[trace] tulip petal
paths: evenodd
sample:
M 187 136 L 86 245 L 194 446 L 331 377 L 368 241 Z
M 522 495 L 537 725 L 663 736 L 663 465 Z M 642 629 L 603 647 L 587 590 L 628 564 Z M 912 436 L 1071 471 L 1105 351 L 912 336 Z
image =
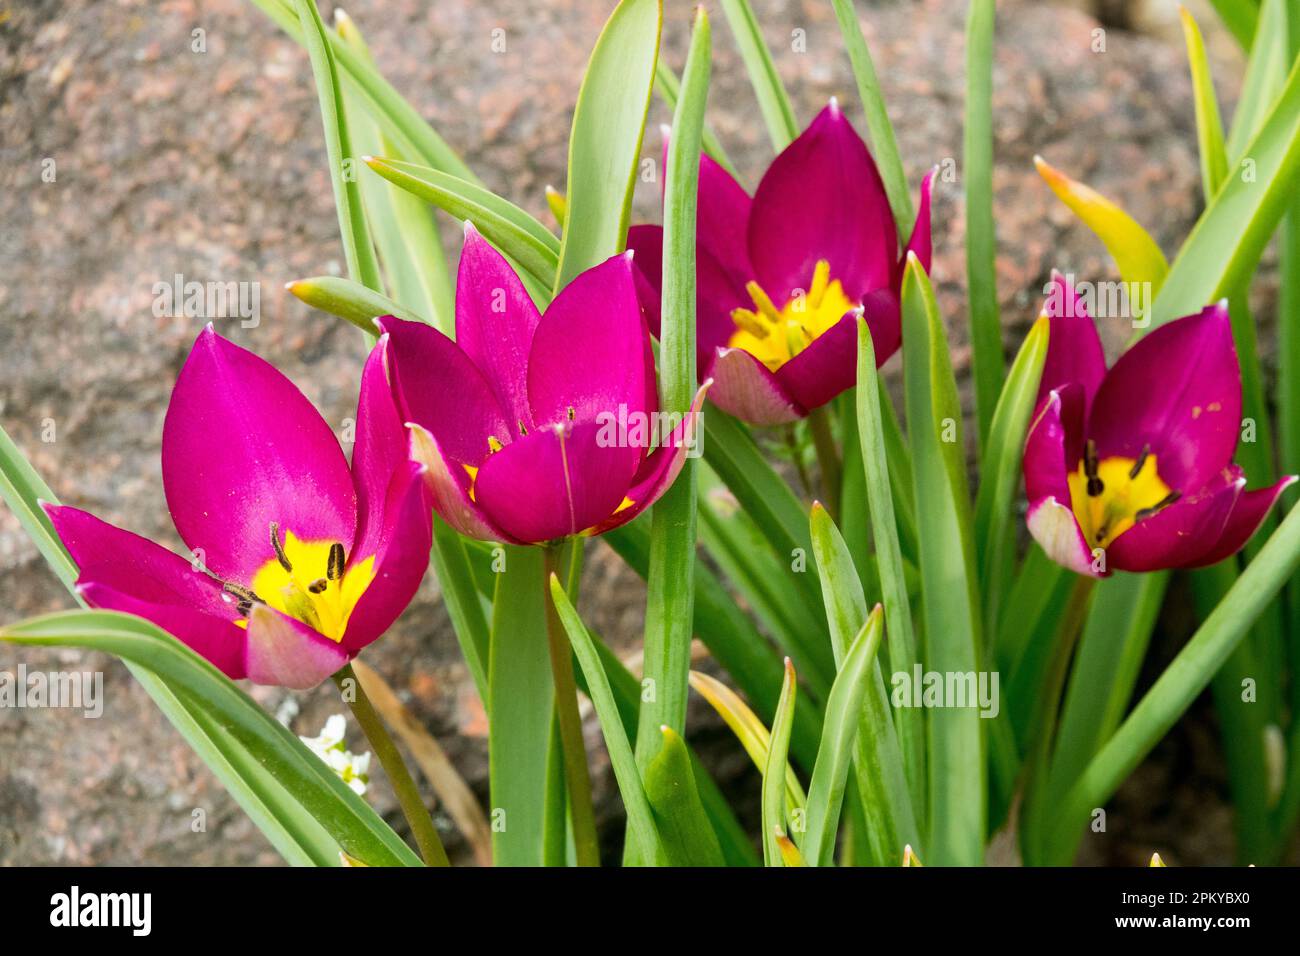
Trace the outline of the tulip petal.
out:
M 750 256 L 759 283 L 778 306 L 790 299 L 795 289 L 807 287 L 819 259 L 829 261 L 832 278 L 840 280 L 847 296 L 855 301 L 871 290 L 892 285 L 898 259 L 898 234 L 879 172 L 866 146 L 833 100 L 797 139 L 776 158 L 762 178 L 754 196 L 747 233 Z
M 511 421 L 519 421 L 529 428 L 533 425 L 527 390 L 527 363 L 534 332 L 540 320 L 540 314 L 517 274 L 504 257 L 467 221 L 459 266 L 456 290 L 456 342 L 483 374 L 493 389 L 501 406 Z
M 463 466 L 446 458 L 434 436 L 426 429 L 416 423 L 408 423 L 410 438 L 410 458 L 424 467 L 424 479 L 430 493 L 433 510 L 459 533 L 481 540 L 514 540 L 494 525 L 489 517 L 480 509 L 471 496 L 472 482 Z
M 1233 460 L 1241 422 L 1241 378 L 1226 307 L 1218 304 L 1194 315 L 1161 326 L 1142 339 L 1119 359 L 1098 388 L 1089 417 L 1088 436 L 1096 440 L 1099 457 L 1122 456 L 1136 459 L 1148 444 L 1157 461 L 1161 478 L 1171 487 L 1186 494 L 1206 486 Z
M 822 406 L 856 383 L 857 338 L 856 312 L 850 312 L 793 358 L 784 364 L 775 374 L 776 378 L 799 406 L 808 410 Z M 871 332 L 878 368 L 899 348 L 901 333 L 901 316 L 898 298 L 889 289 L 879 289 L 864 297 L 862 309 Z
M 1039 388 L 1039 400 L 1053 389 L 1072 383 L 1080 384 L 1084 391 L 1085 408 L 1089 406 L 1107 372 L 1104 351 L 1093 320 L 1088 314 L 1084 304 L 1065 277 L 1053 270 L 1050 290 L 1043 309 L 1049 320 L 1049 344 Z
M 200 335 L 178 378 L 164 422 L 162 445 L 162 473 L 167 502 L 180 535 L 191 550 L 202 553 L 205 564 L 223 578 L 245 581 L 274 556 L 269 530 L 272 521 L 303 539 L 340 541 L 351 547 L 356 523 L 356 503 L 351 474 L 337 438 L 313 406 L 289 380 L 263 359 L 219 337 L 209 325 Z
M 312 689 L 345 665 L 350 659 L 346 649 L 299 621 L 263 604 L 254 604 L 248 618 L 245 668 L 248 678 L 258 684 L 281 686 L 299 690 Z
M 591 535 L 598 535 L 630 522 L 658 500 L 679 475 L 686 459 L 700 438 L 700 414 L 706 394 L 712 383 L 707 380 L 697 392 L 690 412 L 672 431 L 667 440 L 642 462 L 620 507 L 607 519 L 583 533 Z
M 752 199 L 730 174 L 706 154 L 701 154 L 699 171 L 697 221 L 697 243 L 714 261 L 733 286 L 742 289 L 745 283 L 755 277 L 748 250 L 747 231 L 752 207 Z
M 575 424 L 540 428 L 489 457 L 479 470 L 475 484 L 477 503 L 493 522 L 516 540 L 529 543 L 542 543 L 578 533 L 604 520 L 621 504 L 635 474 L 644 449 L 607 444 L 601 436 L 603 426 L 581 420 Z
M 1071 453 L 1080 440 L 1077 436 L 1082 428 L 1083 397 L 1081 387 L 1075 384 L 1051 392 L 1039 407 L 1028 432 L 1023 465 L 1028 506 L 1027 521 L 1031 534 L 1051 559 L 1076 573 L 1097 576 L 1093 569 L 1093 555 L 1073 511 L 1068 475 L 1077 456 Z
M 386 316 L 377 320 L 378 327 L 390 336 L 387 352 L 388 365 L 400 411 L 405 421 L 418 423 L 435 437 L 440 450 L 452 463 L 476 466 L 491 452 L 489 437 L 506 444 L 518 433 L 518 424 L 509 422 L 490 385 L 480 370 L 451 339 L 427 325 Z
M 917 213 L 912 232 L 898 265 L 898 271 L 900 279 L 910 254 L 915 254 L 927 274 L 931 272 L 932 253 L 931 204 L 932 182 L 937 169 L 933 169 L 923 178 Z
M 428 565 L 432 543 L 432 525 L 430 499 L 424 480 L 425 468 L 410 461 L 394 475 L 387 497 L 382 535 L 376 539 L 373 550 L 356 552 L 362 561 L 373 553 L 375 576 L 352 609 L 342 643 L 345 650 L 353 654 L 385 633 L 413 598 L 420 585 Z
M 152 622 L 208 661 L 228 677 L 236 680 L 246 677 L 245 656 L 246 634 L 232 620 L 200 611 L 194 607 L 148 600 L 97 581 L 89 581 L 77 585 L 77 592 L 90 607 L 135 615 Z
M 399 467 L 404 467 L 408 459 L 408 435 L 396 407 L 386 368 L 389 337 L 386 333 L 378 341 L 368 357 L 363 368 L 356 421 L 356 438 L 351 465 L 358 506 L 358 522 L 353 551 L 360 554 L 373 554 L 377 547 L 376 540 L 383 533 L 385 512 L 389 488 Z
M 1216 563 L 1234 554 L 1242 548 L 1257 531 L 1281 492 L 1297 480 L 1295 476 L 1286 476 L 1270 487 L 1242 492 L 1236 499 L 1218 541 L 1206 552 L 1199 557 L 1196 566 L 1202 566 Z
M 774 425 L 792 422 L 807 415 L 807 410 L 797 403 L 777 377 L 753 355 L 739 348 L 719 348 L 708 374 L 713 381 L 710 397 L 719 408 L 743 421 L 758 425 Z
M 1210 484 L 1196 494 L 1187 495 L 1153 515 L 1137 522 L 1107 546 L 1107 561 L 1115 568 L 1136 572 L 1142 572 L 1170 568 L 1200 566 L 1211 562 L 1202 559 L 1215 548 L 1244 489 L 1245 479 L 1235 465 L 1222 471 Z
M 653 411 L 658 402 L 654 395 L 653 357 L 648 332 L 637 299 L 630 255 L 617 255 L 575 277 L 551 303 L 536 330 L 528 366 L 528 388 L 533 416 L 539 430 L 560 423 L 591 422 L 604 413 Z

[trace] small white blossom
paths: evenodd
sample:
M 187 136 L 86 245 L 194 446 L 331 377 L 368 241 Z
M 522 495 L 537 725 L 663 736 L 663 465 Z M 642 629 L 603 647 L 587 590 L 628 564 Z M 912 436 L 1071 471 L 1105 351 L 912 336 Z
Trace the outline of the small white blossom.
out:
M 364 795 L 368 785 L 368 773 L 372 754 L 368 752 L 355 755 L 346 749 L 344 742 L 346 727 L 346 718 L 339 713 L 329 717 L 319 737 L 299 737 L 303 742 L 315 753 L 358 795 Z

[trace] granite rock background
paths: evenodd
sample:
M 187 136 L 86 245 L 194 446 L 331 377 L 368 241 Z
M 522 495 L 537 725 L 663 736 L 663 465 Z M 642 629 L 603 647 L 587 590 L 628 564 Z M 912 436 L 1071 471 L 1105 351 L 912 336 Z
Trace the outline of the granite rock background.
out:
M 350 326 L 306 308 L 282 290 L 291 278 L 341 271 L 342 259 L 308 57 L 248 1 L 217 0 L 0 0 L 0 420 L 62 500 L 181 549 L 164 507 L 158 456 L 162 421 L 172 382 L 203 320 L 153 316 L 154 283 L 173 278 L 260 283 L 261 320 L 256 329 L 218 318 L 218 330 L 276 363 L 338 426 L 355 411 L 356 378 L 366 345 Z M 1200 201 L 1191 94 L 1180 38 L 1167 30 L 1169 4 L 1144 4 L 1143 32 L 1095 20 L 1085 7 L 1010 0 L 1000 4 L 995 91 L 999 281 L 1008 350 L 1015 348 L 1033 316 L 1052 267 L 1099 279 L 1116 277 L 1103 249 L 1056 201 L 1031 168 L 1036 152 L 1119 200 L 1171 252 L 1194 221 Z M 0 669 L 101 669 L 105 674 L 106 716 L 95 721 L 64 711 L 0 710 L 0 864 L 246 864 L 278 862 L 275 853 L 116 661 L 94 654 L 1 648 Z M 590 0 L 359 0 L 348 6 L 387 75 L 491 186 L 549 222 L 542 189 L 564 185 L 568 122 L 586 56 L 612 4 Z M 1111 802 L 1109 832 L 1086 839 L 1082 861 L 1135 864 L 1158 849 L 1170 863 L 1224 863 L 1232 859 L 1231 819 L 1212 715 L 1202 702 Z M 859 5 L 913 184 L 935 163 L 960 162 L 965 4 L 956 0 L 873 0 Z M 486 801 L 486 722 L 430 574 L 418 599 L 389 636 L 366 653 L 444 746 L 463 775 Z M 802 123 L 837 93 L 860 129 L 865 129 L 829 3 L 754 0 Z M 771 153 L 729 32 L 718 14 L 709 118 L 752 189 Z M 590 544 L 582 612 L 621 652 L 636 652 L 645 588 L 601 543 Z M 8 511 L 0 506 L 0 622 L 66 606 L 68 599 Z M 935 271 L 960 373 L 967 371 L 960 183 L 942 182 L 935 193 Z M 746 813 L 756 819 L 757 779 L 726 732 L 694 710 L 692 738 Z M 304 695 L 257 687 L 253 695 L 302 734 L 315 734 L 338 705 L 330 684 Z M 668 0 L 664 43 L 669 61 L 680 68 L 693 2 Z M 1220 36 L 1212 43 L 1221 93 L 1230 104 L 1241 72 L 1240 55 Z M 602 816 L 620 813 L 594 724 L 588 723 Z M 637 219 L 657 217 L 658 186 L 643 183 L 637 195 Z M 380 781 L 369 797 L 390 822 L 402 825 L 392 795 Z M 1266 281 L 1260 311 L 1267 331 L 1272 306 Z M 207 832 L 191 832 L 192 813 L 202 808 Z M 1177 648 L 1156 644 L 1151 670 Z M 1096 29 L 1106 30 L 1106 52 L 1092 52 Z M 506 52 L 492 52 L 495 29 L 505 30 Z M 446 819 L 453 855 L 468 855 Z M 806 31 L 806 52 L 791 49 L 796 29 Z M 670 118 L 656 102 L 652 123 Z M 1125 331 L 1106 330 L 1113 348 Z M 206 52 L 192 51 L 200 29 Z

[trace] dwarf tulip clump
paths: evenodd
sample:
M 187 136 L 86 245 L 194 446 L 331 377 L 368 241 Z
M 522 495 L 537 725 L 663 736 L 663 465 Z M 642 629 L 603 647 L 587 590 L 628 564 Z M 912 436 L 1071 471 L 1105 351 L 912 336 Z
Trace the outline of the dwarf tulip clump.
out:
M 379 322 L 387 337 L 394 393 L 411 430 L 411 457 L 423 465 L 435 509 L 453 528 L 475 538 L 536 545 L 579 534 L 598 534 L 630 521 L 656 500 L 675 478 L 691 446 L 702 389 L 691 414 L 674 424 L 658 447 L 650 448 L 658 404 L 652 351 L 635 293 L 630 254 L 616 256 L 574 278 L 541 315 L 510 265 L 473 227 L 467 226 L 458 275 L 455 342 L 426 324 L 385 317 Z
M 1115 570 L 1142 571 L 1211 565 L 1235 553 L 1249 540 L 1282 490 L 1295 479 L 1289 476 L 1266 488 L 1247 492 L 1243 470 L 1233 463 L 1241 422 L 1241 378 L 1227 310 L 1222 304 L 1155 329 L 1126 352 L 1108 372 L 1094 323 L 1070 285 L 1058 274 L 1047 306 L 1051 337 L 1036 410 L 1023 457 L 1029 529 L 1044 551 L 1062 566 L 1082 574 L 1105 576 Z
M 185 559 L 156 544 L 71 507 L 47 506 L 47 514 L 81 571 L 76 588 L 90 606 L 136 614 L 167 630 L 231 677 L 296 688 L 314 687 L 384 633 L 413 597 L 427 566 L 432 530 L 421 466 L 407 460 L 405 436 L 384 377 L 382 340 L 363 370 L 354 453 L 350 467 L 332 430 L 301 392 L 266 361 L 218 336 L 209 326 L 199 337 L 177 381 L 163 428 L 162 465 L 165 494 L 174 524 L 194 558 Z
M 723 410 L 757 425 L 779 424 L 801 418 L 855 384 L 856 314 L 860 309 L 870 328 L 878 364 L 882 364 L 899 349 L 901 333 L 899 290 L 907 252 L 915 252 L 928 272 L 930 265 L 930 175 L 923 182 L 919 213 L 904 255 L 899 255 L 898 230 L 879 172 L 866 146 L 833 100 L 771 164 L 751 198 L 729 173 L 707 156 L 701 157 L 698 198 L 697 255 L 697 357 L 700 378 L 715 380 L 709 396 Z M 663 229 L 645 224 L 629 230 L 628 245 L 637 252 L 638 287 L 654 331 L 658 332 Z

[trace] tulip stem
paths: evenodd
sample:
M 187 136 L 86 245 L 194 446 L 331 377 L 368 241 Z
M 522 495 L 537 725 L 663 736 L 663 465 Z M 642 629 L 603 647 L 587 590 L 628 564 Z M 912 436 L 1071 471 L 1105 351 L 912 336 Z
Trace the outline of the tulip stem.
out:
M 365 692 L 352 666 L 348 664 L 332 676 L 361 727 L 372 749 L 390 780 L 402 811 L 412 831 L 422 858 L 427 865 L 447 867 L 451 864 L 431 818 L 414 781 L 394 742 Z
M 578 866 L 600 866 L 600 860 L 587 758 L 578 706 L 578 695 L 573 664 L 573 652 L 551 595 L 549 584 L 552 574 L 566 580 L 561 568 L 562 543 L 545 546 L 545 569 L 542 581 L 545 596 L 547 631 L 555 693 L 555 704 L 559 725 L 566 785 L 576 858 Z
M 808 417 L 809 426 L 818 458 L 823 499 L 822 503 L 834 521 L 838 523 L 839 518 L 841 491 L 841 464 L 826 410 L 827 406 L 821 406 L 810 413 Z
M 804 459 L 804 449 L 798 438 L 795 426 L 793 423 L 786 426 L 786 437 L 789 453 L 796 469 L 801 486 L 805 495 L 811 499 L 814 495 L 813 488 Z

